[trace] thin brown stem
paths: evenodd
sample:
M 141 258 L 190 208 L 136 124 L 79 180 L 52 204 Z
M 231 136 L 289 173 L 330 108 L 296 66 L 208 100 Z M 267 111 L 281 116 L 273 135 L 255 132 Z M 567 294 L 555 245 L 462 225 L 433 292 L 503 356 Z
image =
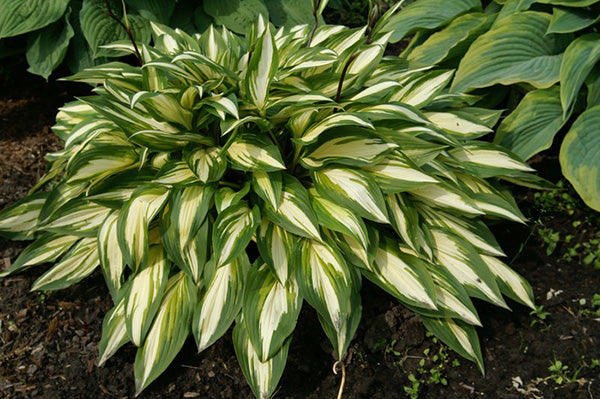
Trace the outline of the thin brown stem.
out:
M 317 10 L 315 9 L 313 10 L 314 24 L 310 34 L 307 44 L 307 47 L 310 47 L 311 44 L 315 33 L 318 26 L 318 19 Z
M 358 54 L 359 53 L 354 53 L 348 60 L 344 66 L 344 67 L 341 74 L 335 98 L 335 100 L 338 104 L 340 101 L 341 95 L 343 87 L 344 80 L 345 78 L 351 63 L 354 61 Z
M 340 383 L 339 391 L 338 392 L 337 399 L 342 399 L 344 387 L 345 386 L 346 374 L 345 366 L 343 362 L 344 361 L 338 360 L 333 366 L 333 371 L 336 376 L 338 372 L 337 368 L 340 367 L 342 373 L 342 377 Z
M 110 4 L 110 0 L 104 0 L 107 8 L 107 12 L 108 16 L 114 20 L 124 29 L 128 36 L 133 46 L 138 60 L 141 66 L 143 66 L 143 61 L 141 55 L 134 38 L 131 30 L 128 26 L 124 24 L 122 20 L 115 15 L 112 10 Z

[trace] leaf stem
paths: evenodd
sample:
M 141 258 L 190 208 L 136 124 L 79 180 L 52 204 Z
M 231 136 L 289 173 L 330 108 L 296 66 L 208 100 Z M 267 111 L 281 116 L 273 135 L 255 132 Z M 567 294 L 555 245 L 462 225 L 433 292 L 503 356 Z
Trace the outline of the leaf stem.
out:
M 125 25 L 113 12 L 110 5 L 110 0 L 104 0 L 107 8 L 107 12 L 108 16 L 114 20 L 124 29 L 128 36 L 135 50 L 136 56 L 141 66 L 143 66 L 143 61 L 132 32 L 129 26 Z
M 355 53 L 350 56 L 343 69 L 340 78 L 335 98 L 335 102 L 338 103 L 340 102 L 341 94 L 343 87 L 344 80 L 349 68 L 350 64 L 355 60 L 359 53 Z
M 341 360 L 339 360 L 333 364 L 333 371 L 336 376 L 338 372 L 337 368 L 340 367 L 342 373 L 342 377 L 340 383 L 339 391 L 338 392 L 337 399 L 342 399 L 343 392 L 345 384 L 346 377 L 346 373 L 345 366 Z
M 310 47 L 311 44 L 315 33 L 319 23 L 317 11 L 320 5 L 320 1 L 315 7 L 314 6 L 312 12 L 314 19 L 314 24 L 312 29 L 306 46 Z

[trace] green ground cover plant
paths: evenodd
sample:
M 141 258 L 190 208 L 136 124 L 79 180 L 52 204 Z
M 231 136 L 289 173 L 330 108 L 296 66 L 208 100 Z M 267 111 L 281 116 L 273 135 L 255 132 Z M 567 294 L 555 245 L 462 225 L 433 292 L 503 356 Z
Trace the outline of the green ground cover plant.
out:
M 530 285 L 499 258 L 504 254 L 484 221 L 491 219 L 526 221 L 501 180 L 530 185 L 543 184 L 515 154 L 479 138 L 491 133 L 501 113 L 478 105 L 473 95 L 453 92 L 448 87 L 454 73 L 453 69 L 413 68 L 403 58 L 383 56 L 391 34 L 386 28 L 398 9 L 397 5 L 379 18 L 372 12 L 367 27 L 352 29 L 336 25 L 303 25 L 277 29 L 260 16 L 245 38 L 212 25 L 201 34 L 190 34 L 151 22 L 152 45 L 119 41 L 102 48 L 132 54 L 139 50 L 143 66 L 112 62 L 82 71 L 69 79 L 94 85 L 94 93 L 62 107 L 53 130 L 65 142 L 62 150 L 47 156 L 50 167 L 30 195 L 0 213 L 0 234 L 14 240 L 35 240 L 2 275 L 53 262 L 32 286 L 39 291 L 65 289 L 100 268 L 115 304 L 105 317 L 100 345 L 100 364 L 128 342 L 138 347 L 134 370 L 138 393 L 166 369 L 191 334 L 202 352 L 233 326 L 233 342 L 243 372 L 257 398 L 271 397 L 283 372 L 296 321 L 304 302 L 314 308 L 339 360 L 344 358 L 361 317 L 360 280 L 367 278 L 421 316 L 426 328 L 483 371 L 483 361 L 475 328 L 480 324 L 471 296 L 507 308 L 503 295 L 535 309 Z M 326 3 L 316 1 L 312 13 L 317 21 Z
M 562 129 L 568 131 L 561 144 L 560 163 L 564 175 L 573 185 L 586 204 L 596 210 L 600 210 L 600 174 L 599 170 L 600 136 L 598 130 L 600 115 L 600 70 L 598 64 L 600 53 L 600 3 L 596 0 L 567 1 L 563 0 L 509 0 L 485 2 L 478 0 L 448 0 L 441 8 L 437 0 L 417 0 L 396 14 L 384 29 L 392 33 L 390 41 L 395 42 L 413 34 L 409 47 L 402 54 L 413 68 L 435 65 L 457 69 L 450 91 L 454 93 L 470 93 L 475 96 L 487 95 L 489 107 L 506 107 L 509 113 L 497 127 L 494 143 L 503 145 L 525 160 L 550 147 L 556 134 Z

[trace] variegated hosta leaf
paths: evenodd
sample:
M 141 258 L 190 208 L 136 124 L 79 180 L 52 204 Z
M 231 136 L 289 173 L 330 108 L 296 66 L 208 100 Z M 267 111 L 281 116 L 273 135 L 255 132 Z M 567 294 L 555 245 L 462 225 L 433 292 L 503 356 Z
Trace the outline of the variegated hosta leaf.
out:
M 116 302 L 119 296 L 119 292 L 123 282 L 123 273 L 126 265 L 117 237 L 119 212 L 115 211 L 106 217 L 98 232 L 98 245 L 99 255 L 102 271 L 107 285 L 114 301 Z
M 385 154 L 389 152 L 398 145 L 386 142 L 374 134 L 359 131 L 351 132 L 346 128 L 323 137 L 325 134 L 321 135 L 321 142 L 305 154 L 300 161 L 302 165 L 310 169 L 322 167 L 323 165 L 331 163 L 343 164 L 353 166 L 362 166 L 371 164 Z
M 206 280 L 206 288 L 194 313 L 192 328 L 199 352 L 210 346 L 225 333 L 239 313 L 242 305 L 247 273 L 250 266 L 247 256 L 244 252 L 230 263 L 216 268 L 214 260 L 209 261 L 204 275 Z
M 374 165 L 362 168 L 370 173 L 384 192 L 388 193 L 393 192 L 407 191 L 428 184 L 434 184 L 440 182 L 436 178 L 428 174 L 421 169 L 408 158 L 399 152 L 394 152 L 393 154 L 389 154 Z
M 472 139 L 477 138 L 492 132 L 492 129 L 485 125 L 480 121 L 476 120 L 476 118 L 470 117 L 464 114 L 460 114 L 456 112 L 430 112 L 426 114 L 427 118 L 436 126 L 462 139 Z
M 270 30 L 268 23 L 261 37 L 257 42 L 249 62 L 244 81 L 244 88 L 246 93 L 258 109 L 262 111 L 264 108 L 269 96 L 269 89 L 278 67 L 278 55 L 275 41 Z
M 439 207 L 446 208 L 466 213 L 472 215 L 482 215 L 484 212 L 478 208 L 474 201 L 464 193 L 447 185 L 435 184 L 437 185 L 429 185 L 419 188 L 410 190 L 410 193 L 425 203 L 433 204 Z
M 170 269 L 170 265 L 164 253 L 164 249 L 160 245 L 155 245 L 150 248 L 148 255 L 148 264 L 140 271 L 136 274 L 131 283 L 127 296 L 125 306 L 125 314 L 127 330 L 127 334 L 132 343 L 137 346 L 141 345 L 156 313 L 166 286 Z
M 198 281 L 202 265 L 189 264 L 192 260 L 188 257 L 192 243 L 200 232 L 201 226 L 205 224 L 205 220 L 212 203 L 215 189 L 212 185 L 193 184 L 176 189 L 172 193 L 161 217 L 160 229 L 162 242 L 168 255 L 180 268 L 187 269 L 194 281 Z
M 291 233 L 305 237 L 313 238 L 319 240 L 320 236 L 317 218 L 311 206 L 310 198 L 308 192 L 297 179 L 288 174 L 284 174 L 283 182 L 284 186 L 279 206 L 277 210 L 273 209 L 270 205 L 266 204 L 264 210 L 267 217 L 275 223 Z
M 507 307 L 501 295 L 493 274 L 470 243 L 452 234 L 442 230 L 432 228 L 431 233 L 432 247 L 435 252 L 435 262 L 449 271 L 460 283 L 464 285 L 469 295 L 483 299 L 502 307 Z
M 343 358 L 360 320 L 361 308 L 359 296 L 360 285 L 354 271 L 351 270 L 339 251 L 326 242 L 320 242 L 310 239 L 303 239 L 298 246 L 298 253 L 294 256 L 301 296 L 313 307 L 317 310 L 325 327 L 331 327 L 329 337 L 339 358 Z
M 438 337 L 447 345 L 462 356 L 476 363 L 479 369 L 483 372 L 484 368 L 479 342 L 475 328 L 472 326 L 463 322 L 449 318 L 433 318 L 422 316 L 421 317 L 426 328 Z
M 54 261 L 69 249 L 81 237 L 65 235 L 59 235 L 51 233 L 46 233 L 27 247 L 11 265 L 11 266 L 0 273 L 0 277 L 4 277 L 32 266 Z
M 256 205 L 251 210 L 246 202 L 244 201 L 230 206 L 221 212 L 215 221 L 212 240 L 213 242 L 213 252 L 217 267 L 230 263 L 244 252 L 254 233 L 260 222 L 260 211 Z
M 427 309 L 414 309 L 417 313 L 437 317 L 445 317 L 458 318 L 469 324 L 477 326 L 481 325 L 477 312 L 466 291 L 457 279 L 455 278 L 446 270 L 430 263 L 426 263 L 435 286 L 435 297 L 437 305 L 437 309 L 431 312 Z
M 359 217 L 349 209 L 339 205 L 321 196 L 316 190 L 312 189 L 309 192 L 311 196 L 312 204 L 318 219 L 319 224 L 327 228 L 350 236 L 357 240 L 366 251 L 369 246 L 369 239 L 367 230 L 365 225 L 361 218 Z
M 252 185 L 254 192 L 271 206 L 274 210 L 278 209 L 281 199 L 283 186 L 282 177 L 282 173 L 277 171 L 273 172 L 255 171 L 252 175 Z
M 464 219 L 440 210 L 427 209 L 426 212 L 421 206 L 422 214 L 429 225 L 445 228 L 451 231 L 455 234 L 461 237 L 475 247 L 480 252 L 494 256 L 506 256 L 500 247 L 492 233 L 483 222 L 471 219 Z
M 100 179 L 109 175 L 125 169 L 131 166 L 138 161 L 139 156 L 133 146 L 115 145 L 98 145 L 84 151 L 76 156 L 68 166 L 69 182 L 72 183 L 83 180 Z
M 227 151 L 228 155 L 233 167 L 237 169 L 254 171 L 252 170 L 264 171 L 266 172 L 279 170 L 287 168 L 284 164 L 278 149 L 269 139 L 263 135 L 255 133 L 240 133 L 234 139 Z
M 257 263 L 249 270 L 244 292 L 243 311 L 243 322 L 255 350 L 261 362 L 264 362 L 276 355 L 293 331 L 301 308 L 302 299 L 299 294 L 298 286 L 294 277 L 289 278 L 285 284 L 280 283 L 269 267 L 265 264 Z
M 392 101 L 398 101 L 402 103 L 411 105 L 419 108 L 429 104 L 447 85 L 452 78 L 454 71 L 445 71 L 434 71 L 426 73 L 421 77 L 413 80 L 408 84 L 403 85 L 390 99 Z
M 316 189 L 323 196 L 331 199 L 332 201 L 348 208 L 365 218 L 382 223 L 389 223 L 387 211 L 382 193 L 375 181 L 365 173 L 354 169 L 332 167 L 312 172 Z
M 206 183 L 220 180 L 227 169 L 227 161 L 225 157 L 221 152 L 221 148 L 217 147 L 211 147 L 209 148 L 196 148 L 184 151 L 184 157 L 189 167 L 195 174 L 201 182 Z
M 368 120 L 364 119 L 357 115 L 344 113 L 336 113 L 314 124 L 307 129 L 299 140 L 302 144 L 309 144 L 315 142 L 323 132 L 324 132 L 335 127 L 346 126 L 356 126 L 366 128 L 373 129 L 373 125 Z
M 491 177 L 509 174 L 514 171 L 529 172 L 535 171 L 520 160 L 514 155 L 509 153 L 505 150 L 490 144 L 477 144 L 473 145 L 467 145 L 453 149 L 448 152 L 450 156 L 457 160 L 461 166 L 466 166 L 477 175 L 483 177 Z
M 277 225 L 270 222 L 267 218 L 263 218 L 256 237 L 256 241 L 258 249 L 262 258 L 271 269 L 272 272 L 277 278 L 281 284 L 287 284 L 291 259 L 293 254 L 294 240 L 291 233 Z
M 117 224 L 117 235 L 120 247 L 126 262 L 132 269 L 137 270 L 143 268 L 146 264 L 148 256 L 148 228 L 151 221 L 158 213 L 164 205 L 168 198 L 169 192 L 168 188 L 157 186 L 150 186 L 140 188 L 133 193 L 130 199 L 120 212 L 120 214 Z
M 526 280 L 507 265 L 495 257 L 487 255 L 481 255 L 481 257 L 495 276 L 500 289 L 504 295 L 533 309 L 535 309 L 534 298 L 532 288 Z
M 238 322 L 234 328 L 232 333 L 235 352 L 243 373 L 255 396 L 260 399 L 267 399 L 271 398 L 276 389 L 285 367 L 291 338 L 286 341 L 275 355 L 266 361 L 262 362 L 252 343 L 243 323 Z
M 374 260 L 368 269 L 360 270 L 364 275 L 376 284 L 406 304 L 429 309 L 437 309 L 435 291 L 433 281 L 426 268 L 419 259 L 413 256 L 401 253 L 396 242 L 387 238 L 377 250 Z
M 247 181 L 240 191 L 235 191 L 228 187 L 224 187 L 217 190 L 214 197 L 215 207 L 218 213 L 220 213 L 229 207 L 238 203 L 249 193 L 250 189 L 250 185 Z
M 42 228 L 47 231 L 63 234 L 75 235 L 87 237 L 97 235 L 99 229 L 112 209 L 84 199 L 75 199 L 66 204 L 57 211 Z
M 99 358 L 98 365 L 101 366 L 122 346 L 129 341 L 127 333 L 125 317 L 125 298 L 122 298 L 105 316 L 102 325 L 102 334 L 99 346 Z
M 97 239 L 96 237 L 84 238 L 77 242 L 69 252 L 63 257 L 59 263 L 54 266 L 35 281 L 32 286 L 32 290 L 56 290 L 65 288 L 73 284 L 78 282 L 92 273 L 99 264 L 99 257 Z
M 49 193 L 43 192 L 25 198 L 0 212 L 0 236 L 16 240 L 22 240 L 30 238 L 33 234 L 35 230 L 41 210 Z
M 136 388 L 138 394 L 151 382 L 163 372 L 175 357 L 183 345 L 190 332 L 190 323 L 197 296 L 197 289 L 192 280 L 183 272 L 179 272 L 169 279 L 168 283 L 157 314 L 148 333 L 143 346 L 138 349 L 135 360 L 134 369 Z
M 407 196 L 400 194 L 389 194 L 386 197 L 390 218 L 390 223 L 394 229 L 404 241 L 408 245 L 415 251 L 418 252 L 420 247 L 418 238 L 420 231 L 418 211 Z

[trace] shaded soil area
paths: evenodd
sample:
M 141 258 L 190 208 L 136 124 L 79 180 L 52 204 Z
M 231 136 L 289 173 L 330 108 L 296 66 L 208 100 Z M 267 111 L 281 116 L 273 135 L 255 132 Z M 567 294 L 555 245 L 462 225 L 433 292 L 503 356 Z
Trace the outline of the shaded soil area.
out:
M 593 295 L 600 292 L 600 271 L 585 265 L 580 257 L 563 258 L 568 246 L 559 247 L 551 256 L 546 255 L 545 244 L 535 227 L 503 223 L 494 226 L 494 230 L 517 270 L 532 283 L 538 304 L 544 307 L 538 316 L 530 316 L 530 310 L 511 302 L 512 312 L 476 302 L 484 327 L 479 330 L 487 373 L 483 377 L 473 364 L 459 357 L 427 335 L 419 319 L 370 283 L 365 282 L 363 289 L 363 320 L 345 362 L 347 373 L 344 399 L 370 398 L 377 399 L 410 397 L 405 387 L 412 387 L 418 398 L 600 398 L 600 365 L 594 367 L 594 359 L 600 359 L 600 317 L 590 303 Z M 30 284 L 41 274 L 39 269 L 0 280 L 0 398 L 134 398 L 133 363 L 136 348 L 127 344 L 101 368 L 97 366 L 102 317 L 112 304 L 101 276 L 97 273 L 76 286 L 57 292 L 44 294 L 29 291 Z M 58 107 L 85 88 L 45 82 L 25 73 L 23 65 L 17 65 L 0 74 L 0 209 L 22 197 L 44 171 L 43 154 L 59 148 L 60 142 L 49 130 Z M 252 398 L 235 357 L 228 333 L 225 338 L 199 355 L 191 338 L 165 373 L 141 394 L 139 398 Z M 291 345 L 288 364 L 275 398 L 335 398 L 341 379 L 332 372 L 333 357 L 330 345 L 318 325 L 316 314 L 307 307 L 302 313 Z M 575 240 L 586 241 L 598 228 L 598 220 L 584 211 L 580 203 L 571 213 L 541 209 L 532 191 L 518 190 L 517 197 L 523 210 L 533 222 L 539 221 L 564 235 L 573 235 Z M 0 240 L 0 268 L 6 267 L 23 248 L 23 244 Z M 534 164 L 548 178 L 557 178 L 557 161 L 551 156 L 539 159 Z M 562 371 L 563 382 L 554 381 L 562 375 L 548 369 L 556 359 L 569 368 Z M 574 227 L 573 220 L 583 220 L 582 225 Z

